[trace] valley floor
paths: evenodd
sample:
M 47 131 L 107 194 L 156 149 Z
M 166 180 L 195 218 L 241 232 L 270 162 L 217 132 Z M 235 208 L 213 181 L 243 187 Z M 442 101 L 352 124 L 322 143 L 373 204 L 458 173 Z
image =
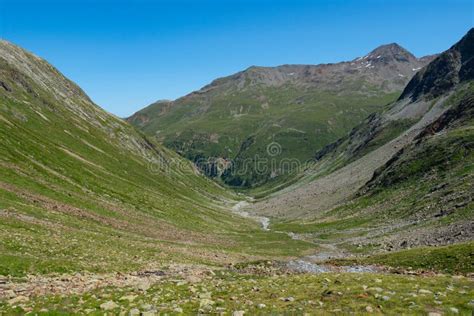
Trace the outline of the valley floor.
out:
M 271 259 L 244 263 L 205 265 L 194 263 L 160 263 L 155 266 L 151 264 L 137 272 L 120 272 L 98 273 L 89 272 L 24 275 L 0 277 L 0 315 L 22 315 L 26 313 L 34 315 L 57 315 L 74 314 L 97 315 L 127 315 L 194 314 L 245 315 L 281 313 L 300 314 L 346 314 L 351 313 L 398 314 L 402 313 L 440 315 L 458 314 L 470 316 L 474 308 L 474 278 L 471 272 L 474 242 L 438 248 L 421 248 L 380 256 L 360 257 L 329 242 L 319 244 L 313 241 L 300 256 L 288 261 Z M 262 234 L 287 235 L 282 232 L 268 231 L 268 219 L 260 217 L 256 218 L 241 210 L 248 203 L 240 202 L 231 211 L 261 222 Z M 295 242 L 305 238 L 304 234 L 287 233 Z

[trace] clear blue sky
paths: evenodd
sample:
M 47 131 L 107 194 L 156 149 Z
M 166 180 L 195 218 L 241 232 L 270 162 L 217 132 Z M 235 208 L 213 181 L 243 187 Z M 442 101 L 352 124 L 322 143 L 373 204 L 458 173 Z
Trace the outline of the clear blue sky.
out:
M 252 1 L 210 0 L 195 1 L 107 0 L 55 0 L 0 0 L 0 36 L 21 46 L 46 59 L 83 88 L 97 104 L 120 116 L 126 116 L 158 99 L 173 99 L 197 89 L 218 77 L 228 75 L 253 65 L 271 66 L 288 63 L 313 64 L 349 60 L 366 53 L 382 43 L 397 42 L 418 56 L 440 52 L 448 48 L 474 25 L 473 0 L 445 0 L 353 1 L 349 0 L 305 1 L 256 0 Z

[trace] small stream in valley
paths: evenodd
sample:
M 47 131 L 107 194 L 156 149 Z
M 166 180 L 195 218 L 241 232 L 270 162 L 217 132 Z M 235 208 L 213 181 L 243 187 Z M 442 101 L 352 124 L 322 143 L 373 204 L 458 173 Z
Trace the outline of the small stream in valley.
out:
M 286 265 L 287 268 L 293 271 L 307 273 L 313 273 L 340 272 L 357 273 L 376 272 L 381 271 L 379 267 L 368 265 L 361 265 L 339 266 L 325 263 L 323 262 L 331 259 L 347 257 L 345 253 L 332 244 L 314 244 L 323 249 L 314 254 L 293 260 L 289 261 Z M 270 231 L 270 218 L 252 214 L 247 210 L 251 204 L 246 201 L 240 201 L 232 207 L 232 212 L 246 218 L 248 218 L 259 222 L 263 230 Z M 287 234 L 291 238 L 295 240 L 306 240 L 298 234 L 291 232 L 282 232 L 276 231 L 274 232 Z

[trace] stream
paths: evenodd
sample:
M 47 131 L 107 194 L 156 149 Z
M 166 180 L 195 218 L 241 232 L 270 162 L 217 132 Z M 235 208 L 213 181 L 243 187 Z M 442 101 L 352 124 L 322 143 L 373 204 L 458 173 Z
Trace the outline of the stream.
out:
M 245 201 L 240 201 L 239 203 L 235 204 L 232 208 L 232 212 L 233 212 L 243 217 L 252 219 L 260 223 L 262 227 L 263 230 L 267 231 L 271 230 L 269 228 L 270 220 L 268 217 L 260 216 L 253 215 L 246 211 L 242 210 L 244 208 L 250 206 L 249 202 Z
M 317 273 L 338 272 L 358 273 L 377 272 L 381 272 L 380 267 L 368 265 L 367 266 L 361 265 L 339 266 L 325 263 L 323 262 L 329 259 L 342 258 L 348 256 L 335 246 L 331 244 L 316 244 L 325 249 L 314 254 L 290 261 L 286 265 L 287 269 L 297 272 L 310 273 L 319 274 Z M 270 218 L 262 216 L 254 215 L 244 209 L 249 207 L 251 204 L 246 201 L 240 201 L 232 207 L 232 212 L 243 217 L 255 220 L 261 224 L 263 230 L 270 231 Z M 283 232 L 275 231 L 278 233 L 284 233 L 294 240 L 304 240 L 300 235 L 292 232 Z

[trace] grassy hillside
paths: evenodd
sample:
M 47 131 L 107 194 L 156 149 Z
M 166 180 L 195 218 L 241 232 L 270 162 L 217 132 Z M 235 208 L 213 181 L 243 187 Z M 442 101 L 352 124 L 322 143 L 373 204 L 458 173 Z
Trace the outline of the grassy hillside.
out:
M 474 220 L 474 177 L 474 122 L 473 117 L 474 101 L 474 86 L 470 83 L 462 88 L 447 101 L 451 107 L 445 114 L 422 130 L 415 142 L 400 150 L 398 154 L 377 171 L 370 182 L 358 192 L 357 196 L 350 201 L 328 211 L 314 214 L 312 221 L 277 221 L 271 228 L 281 231 L 289 231 L 305 234 L 308 240 L 316 240 L 335 243 L 353 252 L 368 253 L 378 249 L 391 250 L 427 245 L 448 244 L 472 240 Z
M 0 42 L 0 144 L 0 275 L 73 271 L 121 271 L 141 268 L 152 263 L 157 265 L 179 259 L 184 262 L 204 262 L 218 264 L 242 260 L 247 257 L 294 255 L 309 248 L 306 244 L 293 241 L 285 235 L 262 232 L 255 222 L 231 214 L 229 210 L 238 198 L 196 172 L 194 166 L 174 153 L 154 143 L 135 131 L 132 127 L 95 106 L 81 90 L 44 61 L 6 42 Z

